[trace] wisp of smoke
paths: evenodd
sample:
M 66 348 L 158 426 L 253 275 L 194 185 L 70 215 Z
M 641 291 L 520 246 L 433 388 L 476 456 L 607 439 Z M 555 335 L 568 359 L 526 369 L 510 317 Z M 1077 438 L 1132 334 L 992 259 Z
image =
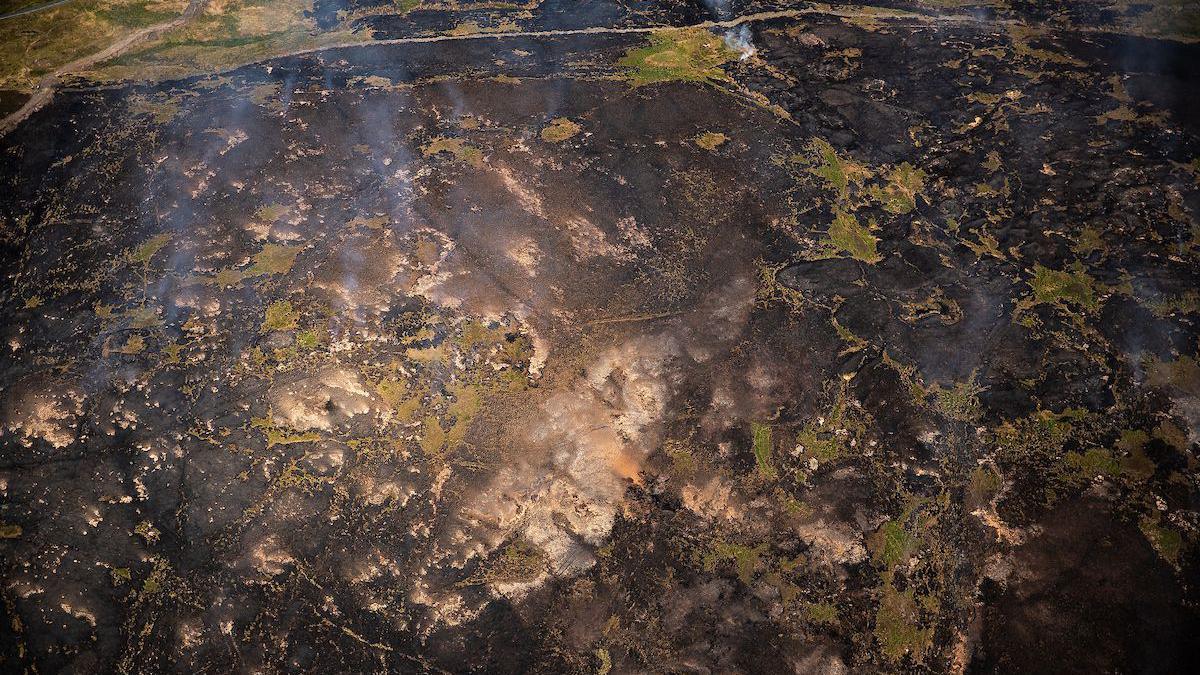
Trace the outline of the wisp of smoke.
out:
M 743 25 L 727 30 L 724 34 L 724 41 L 729 48 L 740 53 L 740 60 L 745 60 L 754 55 L 757 51 L 752 42 L 749 26 Z

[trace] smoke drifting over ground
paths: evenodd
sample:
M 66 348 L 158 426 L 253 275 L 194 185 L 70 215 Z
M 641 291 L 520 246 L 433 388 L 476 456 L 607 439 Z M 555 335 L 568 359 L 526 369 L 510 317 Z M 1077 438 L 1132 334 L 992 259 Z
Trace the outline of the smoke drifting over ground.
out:
M 1176 4 L 1101 10 L 1089 5 L 821 7 L 726 3 L 544 3 L 537 6 L 230 3 L 215 4 L 188 30 L 95 66 L 0 140 L 0 346 L 0 621 L 0 671 L 77 672 L 990 672 L 1040 670 L 1191 672 L 1197 601 L 1198 276 L 1200 198 L 1196 60 Z

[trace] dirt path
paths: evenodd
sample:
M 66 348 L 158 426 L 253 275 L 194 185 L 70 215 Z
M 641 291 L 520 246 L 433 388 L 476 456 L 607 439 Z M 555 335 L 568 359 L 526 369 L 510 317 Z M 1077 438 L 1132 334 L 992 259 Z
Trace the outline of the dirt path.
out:
M 475 40 L 497 40 L 511 38 L 544 38 L 614 34 L 643 34 L 673 29 L 731 29 L 745 24 L 784 18 L 796 18 L 808 15 L 821 15 L 851 18 L 869 16 L 880 19 L 880 12 L 865 12 L 859 9 L 817 6 L 805 8 L 759 12 L 719 21 L 711 20 L 685 26 L 590 27 L 571 29 L 483 32 L 467 34 L 443 34 L 374 40 L 368 39 L 328 44 L 271 55 L 269 60 L 347 48 L 386 45 L 420 44 Z M 209 0 L 193 0 L 180 16 L 169 21 L 144 28 L 122 39 L 103 50 L 64 65 L 40 81 L 35 92 L 21 108 L 0 121 L 0 136 L 4 135 L 50 101 L 65 75 L 85 70 L 98 63 L 116 57 L 135 44 L 183 24 L 205 8 Z M 978 23 L 981 19 L 963 14 L 945 14 L 934 16 L 898 11 L 893 18 L 908 19 L 918 23 Z M 237 65 L 241 68 L 254 62 Z M 990 23 L 1008 23 L 1003 20 Z
M 797 18 L 807 15 L 818 15 L 851 18 L 887 18 L 888 15 L 860 10 L 818 6 L 814 7 L 759 12 L 719 21 L 713 20 L 682 26 L 659 25 L 623 27 L 593 27 L 531 31 L 501 31 L 464 34 L 444 34 L 337 43 L 292 51 L 269 57 L 273 59 L 346 48 L 379 45 L 421 44 L 456 41 L 519 38 L 559 37 L 585 35 L 624 34 L 643 34 L 666 30 L 732 28 L 745 24 L 783 18 Z M 983 19 L 963 14 L 944 14 L 935 16 L 897 10 L 893 18 L 909 19 L 921 24 L 938 23 L 981 23 Z M 989 23 L 1000 25 L 1012 22 L 1002 20 L 990 20 Z
M 21 108 L 0 120 L 0 137 L 10 131 L 35 112 L 49 103 L 60 84 L 63 77 L 77 71 L 85 70 L 98 63 L 118 56 L 135 44 L 182 25 L 204 9 L 210 0 L 192 0 L 179 16 L 171 20 L 140 29 L 115 42 L 106 48 L 90 55 L 77 59 L 62 66 L 40 80 L 34 92 Z

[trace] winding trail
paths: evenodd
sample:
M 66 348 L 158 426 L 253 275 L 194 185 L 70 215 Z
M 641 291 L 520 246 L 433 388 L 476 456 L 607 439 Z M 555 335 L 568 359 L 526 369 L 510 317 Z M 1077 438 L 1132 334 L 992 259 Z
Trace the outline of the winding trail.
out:
M 891 14 L 833 7 L 820 5 L 811 7 L 758 12 L 724 20 L 712 20 L 686 25 L 659 25 L 616 27 L 598 27 L 521 31 L 495 31 L 458 34 L 443 34 L 355 41 L 328 44 L 290 51 L 269 57 L 274 59 L 340 49 L 379 45 L 421 44 L 473 40 L 556 37 L 615 34 L 643 34 L 671 30 L 706 29 L 730 29 L 745 24 L 778 19 L 797 18 L 808 15 L 819 15 L 845 18 L 906 19 L 922 24 L 939 23 L 984 23 L 1002 25 L 1015 22 L 996 18 L 987 20 L 964 14 L 940 14 L 935 16 L 897 9 Z
M 889 14 L 852 7 L 845 9 L 823 5 L 802 8 L 758 12 L 724 20 L 712 20 L 681 26 L 663 25 L 485 32 L 461 34 L 442 34 L 380 39 L 368 39 L 326 44 L 274 54 L 266 58 L 238 65 L 238 69 L 256 62 L 350 48 L 392 45 L 423 44 L 477 40 L 497 40 L 513 38 L 545 38 L 614 34 L 645 34 L 668 30 L 707 29 L 730 29 L 749 23 L 814 15 L 832 16 L 845 18 L 906 19 L 920 24 L 979 23 L 984 20 L 965 14 L 949 14 L 929 15 L 899 10 Z M 0 120 L 0 137 L 6 134 L 50 101 L 62 82 L 62 78 L 72 73 L 85 70 L 96 64 L 118 56 L 136 44 L 183 24 L 205 9 L 210 0 L 192 0 L 184 12 L 174 19 L 140 29 L 100 51 L 65 64 L 40 81 L 34 93 L 21 108 Z M 989 24 L 1011 23 L 1004 20 L 989 20 Z
M 0 137 L 6 134 L 35 112 L 49 103 L 60 84 L 63 77 L 77 71 L 85 70 L 96 64 L 120 55 L 134 45 L 177 27 L 185 23 L 198 14 L 207 6 L 209 0 L 191 0 L 182 13 L 176 18 L 140 29 L 118 40 L 104 49 L 65 64 L 40 80 L 34 92 L 21 108 L 0 120 Z

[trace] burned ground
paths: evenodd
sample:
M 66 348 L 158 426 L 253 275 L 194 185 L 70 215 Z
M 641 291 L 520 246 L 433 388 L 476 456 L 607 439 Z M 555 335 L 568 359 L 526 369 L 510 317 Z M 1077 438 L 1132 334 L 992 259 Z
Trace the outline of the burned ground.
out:
M 0 346 L 0 612 L 0 669 L 16 672 L 1186 672 L 1195 667 L 1200 313 L 1200 139 L 1194 17 L 1175 5 L 889 3 L 885 6 L 667 3 L 411 6 L 319 1 L 302 9 L 304 33 L 269 32 L 266 53 L 223 60 L 218 40 L 167 34 L 51 84 L 54 95 L 0 138 Z M 259 5 L 208 7 L 198 26 L 256 18 Z

